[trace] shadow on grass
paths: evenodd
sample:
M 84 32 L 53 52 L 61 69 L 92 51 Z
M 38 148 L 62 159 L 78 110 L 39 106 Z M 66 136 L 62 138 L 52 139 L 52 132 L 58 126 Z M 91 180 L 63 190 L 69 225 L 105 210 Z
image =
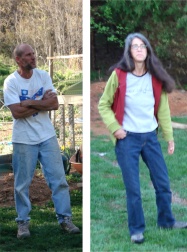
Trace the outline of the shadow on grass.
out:
M 81 233 L 73 235 L 63 233 L 60 227 L 57 222 L 52 202 L 50 202 L 44 206 L 40 207 L 34 205 L 30 214 L 31 219 L 30 226 L 31 237 L 24 239 L 20 240 L 16 238 L 17 232 L 17 225 L 15 221 L 16 213 L 14 207 L 9 208 L 9 207 L 0 208 L 0 252 L 5 251 L 68 251 L 82 251 L 82 192 L 80 191 L 71 192 L 71 200 L 72 204 L 73 220 L 74 224 L 80 228 Z

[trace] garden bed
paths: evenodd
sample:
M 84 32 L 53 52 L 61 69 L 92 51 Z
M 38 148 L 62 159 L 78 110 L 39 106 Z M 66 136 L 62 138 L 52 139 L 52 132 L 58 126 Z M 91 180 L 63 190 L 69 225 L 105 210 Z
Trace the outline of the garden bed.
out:
M 48 187 L 44 178 L 40 171 L 36 170 L 32 183 L 30 187 L 30 199 L 32 204 L 39 205 L 44 205 L 51 200 L 51 191 Z M 0 175 L 0 207 L 8 207 L 13 206 L 15 205 L 14 198 L 14 177 L 12 172 L 7 173 L 7 172 Z M 70 169 L 70 179 L 67 179 L 69 186 L 70 191 L 75 190 L 82 190 L 81 178 L 74 169 Z

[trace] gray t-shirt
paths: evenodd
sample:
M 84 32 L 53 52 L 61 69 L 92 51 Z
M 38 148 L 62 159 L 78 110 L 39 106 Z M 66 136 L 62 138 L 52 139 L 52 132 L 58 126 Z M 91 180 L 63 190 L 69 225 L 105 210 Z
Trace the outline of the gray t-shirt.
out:
M 123 128 L 127 131 L 133 132 L 136 133 L 143 133 L 150 132 L 156 129 L 158 125 L 156 119 L 154 115 L 154 107 L 155 101 L 153 93 L 152 82 L 152 77 L 148 72 L 142 76 L 137 76 L 130 73 L 127 74 L 127 86 L 125 100 L 125 106 L 123 124 Z
M 45 71 L 37 69 L 33 69 L 33 73 L 30 79 L 26 79 L 21 77 L 16 71 L 7 77 L 4 82 L 4 100 L 6 106 L 13 104 L 20 103 L 20 101 L 28 99 L 41 100 L 43 96 L 47 89 L 52 89 L 55 93 L 55 90 L 53 86 L 52 81 L 48 73 Z M 19 143 L 34 145 L 34 144 L 38 144 L 52 137 L 56 134 L 53 126 L 50 120 L 49 116 L 48 111 L 41 111 L 29 117 L 17 119 L 13 118 L 13 129 L 12 142 Z

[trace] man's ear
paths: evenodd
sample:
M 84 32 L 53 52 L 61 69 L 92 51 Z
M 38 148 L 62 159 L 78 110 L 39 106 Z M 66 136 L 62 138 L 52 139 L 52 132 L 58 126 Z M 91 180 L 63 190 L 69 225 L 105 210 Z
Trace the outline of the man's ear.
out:
M 20 62 L 20 60 L 18 56 L 17 57 L 16 55 L 15 60 L 18 65 Z

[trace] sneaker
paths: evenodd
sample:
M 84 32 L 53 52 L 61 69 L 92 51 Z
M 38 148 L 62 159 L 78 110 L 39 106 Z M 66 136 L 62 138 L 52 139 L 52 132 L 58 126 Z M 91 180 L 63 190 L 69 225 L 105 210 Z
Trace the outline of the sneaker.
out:
M 184 222 L 176 221 L 172 227 L 174 229 L 180 229 L 187 228 L 187 222 Z
M 64 231 L 71 234 L 75 234 L 80 233 L 80 232 L 79 228 L 75 226 L 72 222 L 71 217 L 64 217 L 64 221 L 60 224 L 63 231 Z
M 182 229 L 187 228 L 187 222 L 178 221 L 174 221 L 176 222 L 172 225 L 174 226 L 170 226 L 164 227 L 165 226 L 160 226 L 161 229 Z
M 29 222 L 18 222 L 18 229 L 17 238 L 21 239 L 22 238 L 30 237 L 29 224 Z
M 131 242 L 136 243 L 138 243 L 139 244 L 144 242 L 144 237 L 142 233 L 138 233 L 140 234 L 135 234 L 131 236 Z

